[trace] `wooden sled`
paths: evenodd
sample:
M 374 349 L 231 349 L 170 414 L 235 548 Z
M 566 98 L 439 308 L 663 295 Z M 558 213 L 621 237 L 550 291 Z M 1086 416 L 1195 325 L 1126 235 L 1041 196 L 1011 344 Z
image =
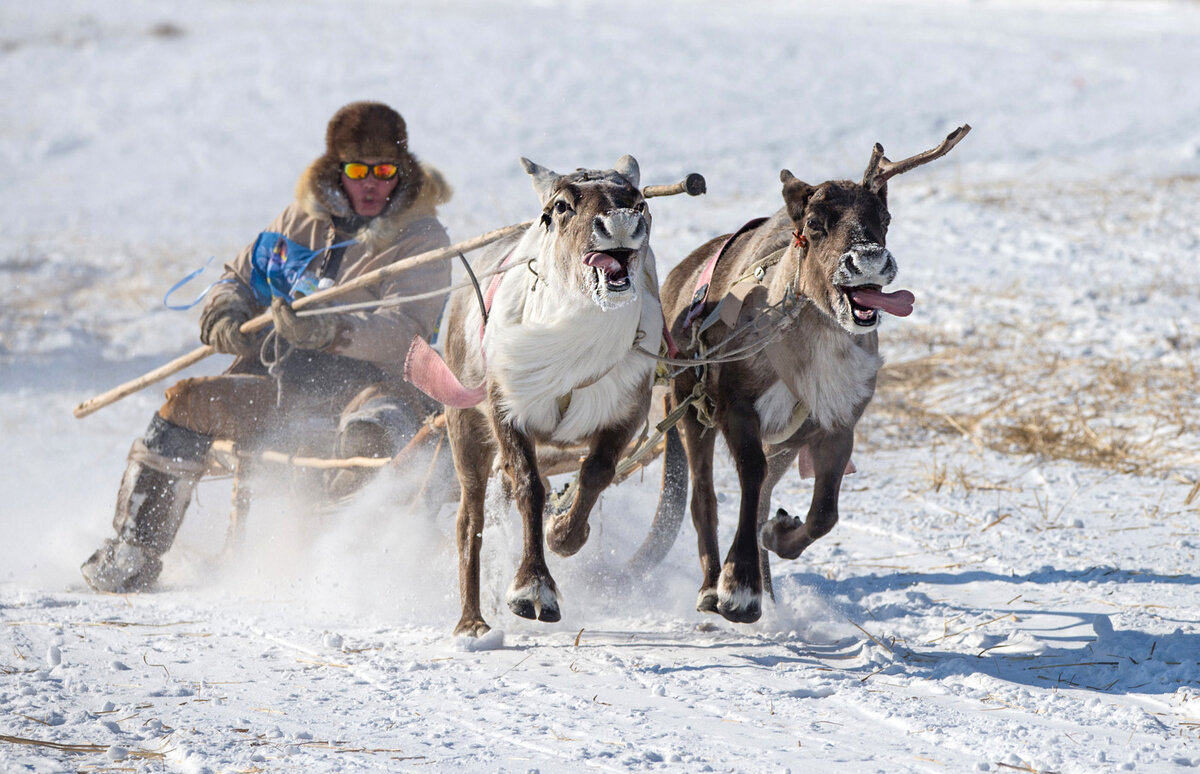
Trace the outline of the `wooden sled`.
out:
M 439 491 L 433 482 L 439 465 L 447 463 L 450 452 L 444 413 L 439 412 L 430 416 L 406 446 L 391 458 L 356 457 L 343 459 L 306 456 L 275 451 L 250 451 L 239 449 L 232 441 L 216 440 L 209 453 L 206 477 L 232 479 L 230 520 L 227 531 L 225 549 L 230 552 L 242 543 L 253 497 L 249 470 L 267 465 L 283 465 L 316 472 L 352 468 L 384 468 L 407 469 L 418 460 L 427 467 L 415 501 L 426 502 Z M 638 446 L 639 454 L 636 460 L 628 458 L 620 465 L 612 487 L 639 473 L 658 456 L 664 457 L 658 503 L 649 532 L 636 552 L 626 563 L 626 571 L 641 576 L 659 564 L 673 546 L 681 526 L 686 507 L 688 472 L 682 442 L 674 427 L 670 427 L 646 449 L 640 449 L 638 438 L 631 442 L 627 455 Z M 570 484 L 566 491 L 553 492 L 548 482 L 550 476 L 577 473 L 586 453 L 586 448 L 544 448 L 539 450 L 539 468 L 547 482 L 548 510 L 565 510 L 569 505 Z

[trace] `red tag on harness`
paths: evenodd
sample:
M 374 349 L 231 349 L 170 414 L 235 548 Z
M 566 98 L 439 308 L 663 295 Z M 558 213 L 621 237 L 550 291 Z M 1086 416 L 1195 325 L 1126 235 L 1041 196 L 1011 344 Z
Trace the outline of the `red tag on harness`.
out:
M 795 240 L 795 244 L 799 247 L 803 249 L 807 248 L 808 244 L 807 237 L 797 230 L 793 232 L 793 234 Z

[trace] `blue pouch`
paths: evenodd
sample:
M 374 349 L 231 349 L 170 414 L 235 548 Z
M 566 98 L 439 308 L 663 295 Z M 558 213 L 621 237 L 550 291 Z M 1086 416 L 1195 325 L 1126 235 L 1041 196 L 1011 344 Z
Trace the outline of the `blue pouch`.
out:
M 324 288 L 314 277 L 305 273 L 308 268 L 317 257 L 326 251 L 355 244 L 353 239 L 318 249 L 313 249 L 292 240 L 277 232 L 261 232 L 256 241 L 252 252 L 251 288 L 256 304 L 268 307 L 275 296 L 286 298 L 290 304 L 299 295 L 309 295 Z M 173 285 L 164 296 L 163 303 L 167 308 L 178 311 L 188 310 L 201 302 L 215 285 L 237 281 L 233 279 L 218 280 L 208 286 L 191 302 L 183 304 L 171 304 L 170 297 L 183 286 L 204 272 L 214 258 L 210 257 L 206 263 Z
M 318 256 L 329 250 L 354 244 L 354 239 L 315 250 L 292 240 L 278 232 L 261 232 L 254 246 L 252 257 L 251 289 L 258 304 L 267 307 L 275 296 L 286 298 L 290 302 L 294 301 L 298 291 L 302 296 L 313 292 L 313 280 L 305 277 L 306 270 Z

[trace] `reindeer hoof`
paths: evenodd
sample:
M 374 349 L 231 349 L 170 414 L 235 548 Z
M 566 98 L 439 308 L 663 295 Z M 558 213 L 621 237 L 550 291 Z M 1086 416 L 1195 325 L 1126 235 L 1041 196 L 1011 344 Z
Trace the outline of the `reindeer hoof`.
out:
M 532 620 L 537 620 L 548 623 L 553 623 L 561 620 L 561 612 L 557 605 L 544 605 L 540 606 L 527 599 L 519 599 L 508 602 L 511 611 L 520 617 Z
M 587 522 L 583 523 L 582 528 L 571 531 L 567 518 L 557 518 L 552 520 L 546 532 L 546 542 L 548 546 L 554 553 L 563 557 L 569 557 L 578 552 L 586 543 L 590 534 L 590 527 Z
M 761 616 L 761 604 L 757 599 L 743 606 L 729 605 L 718 604 L 717 612 L 729 621 L 737 623 L 752 623 L 757 621 Z
M 759 532 L 759 540 L 762 547 L 785 559 L 796 559 L 812 541 L 806 538 L 804 524 L 800 517 L 788 514 L 783 508 L 779 508 L 774 516 L 763 524 Z
M 758 621 L 761 616 L 761 610 L 759 606 L 740 610 L 734 610 L 720 611 L 723 617 L 730 622 L 745 624 L 750 624 Z
M 744 580 L 740 583 L 735 576 L 734 565 L 729 564 L 723 569 L 718 588 L 718 596 L 716 612 L 731 622 L 740 623 L 753 623 L 761 617 L 761 590 L 753 588 Z
M 714 614 L 718 613 L 718 595 L 714 589 L 708 588 L 700 591 L 697 601 L 697 611 L 704 613 L 710 613 Z
M 534 620 L 537 618 L 536 607 L 532 601 L 528 599 L 516 599 L 508 601 L 508 605 L 511 611 L 516 615 L 523 618 Z
M 552 580 L 547 576 L 532 580 L 519 587 L 514 583 L 507 595 L 507 603 L 511 611 L 519 617 L 551 623 L 561 620 L 561 613 L 558 603 L 556 589 Z
M 474 618 L 468 619 L 464 618 L 459 622 L 454 631 L 455 637 L 468 637 L 477 639 L 487 634 L 490 630 L 490 626 L 480 618 Z

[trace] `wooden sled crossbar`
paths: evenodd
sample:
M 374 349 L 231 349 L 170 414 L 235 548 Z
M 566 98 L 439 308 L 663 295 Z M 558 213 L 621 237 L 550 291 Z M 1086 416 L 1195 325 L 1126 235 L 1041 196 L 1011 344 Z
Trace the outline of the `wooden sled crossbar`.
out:
M 420 452 L 428 452 L 432 457 L 420 495 L 429 488 L 439 453 L 449 453 L 444 412 L 429 417 L 405 447 L 393 457 L 326 458 L 268 450 L 247 450 L 228 440 L 215 440 L 207 457 L 206 477 L 232 479 L 231 508 L 225 548 L 229 552 L 242 542 L 252 497 L 248 471 L 267 465 L 323 471 L 363 469 L 401 468 Z M 664 465 L 662 494 L 649 534 L 627 566 L 631 572 L 644 573 L 658 564 L 673 544 L 683 517 L 686 494 L 686 472 L 672 468 L 672 455 L 667 455 Z M 613 481 L 614 486 L 642 471 L 649 462 L 665 453 L 669 444 L 680 444 L 673 422 L 669 419 L 658 424 L 658 433 L 651 437 L 632 441 Z M 577 473 L 586 455 L 586 449 L 547 448 L 539 451 L 539 469 L 547 480 L 550 476 Z M 549 491 L 548 501 L 561 500 L 573 487 L 573 481 L 557 498 Z M 681 446 L 673 459 L 682 459 Z

